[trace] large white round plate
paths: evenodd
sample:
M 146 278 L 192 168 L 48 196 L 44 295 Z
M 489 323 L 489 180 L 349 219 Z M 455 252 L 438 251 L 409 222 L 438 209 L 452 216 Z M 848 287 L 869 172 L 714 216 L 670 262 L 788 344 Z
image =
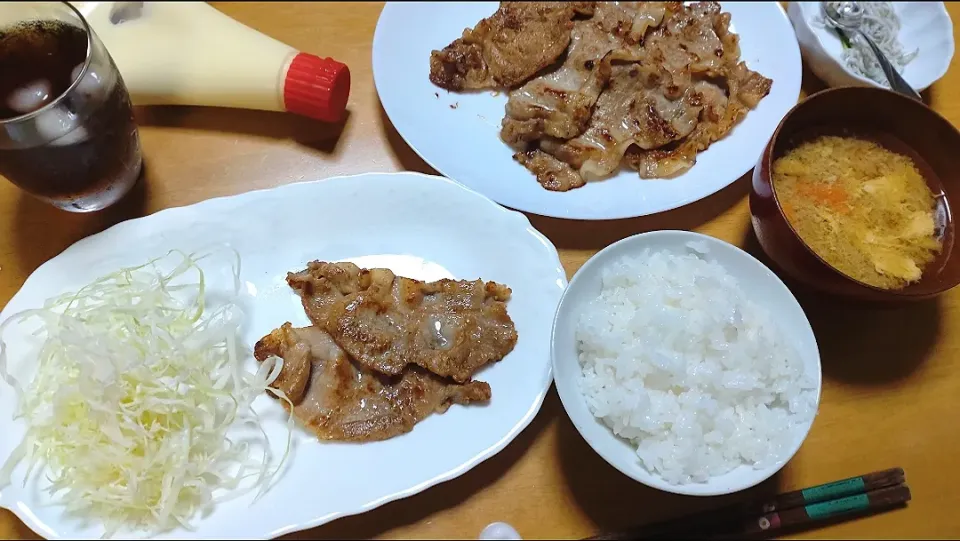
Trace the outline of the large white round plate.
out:
M 520 335 L 514 351 L 476 376 L 492 386 L 492 400 L 484 407 L 451 407 L 445 414 L 428 417 L 407 434 L 382 442 L 359 444 L 322 443 L 297 427 L 294 452 L 287 468 L 271 490 L 253 504 L 254 493 L 223 504 L 196 523 L 196 532 L 172 531 L 165 538 L 271 538 L 361 512 L 413 494 L 460 475 L 506 446 L 536 415 L 551 381 L 550 349 L 551 319 L 567 282 L 556 249 L 521 216 L 447 179 L 410 173 L 342 177 L 219 198 L 125 222 L 77 243 L 36 270 L 0 315 L 3 320 L 19 310 L 40 307 L 46 298 L 74 289 L 120 267 L 141 263 L 175 248 L 190 251 L 228 242 L 241 254 L 246 309 L 249 319 L 243 336 L 248 345 L 287 320 L 299 326 L 309 324 L 298 300 L 285 283 L 286 272 L 303 268 L 309 260 L 349 260 L 369 266 L 388 266 L 400 274 L 422 279 L 446 277 L 493 280 L 508 285 L 514 291 L 507 308 Z M 22 487 L 25 467 L 21 465 L 0 495 L 0 505 L 13 511 L 33 530 L 48 538 L 100 537 L 102 529 L 67 518 L 32 482 Z M 16 404 L 10 387 L 0 381 L 0 460 L 5 460 L 24 433 L 24 425 L 9 418 Z M 267 430 L 276 453 L 282 452 L 286 433 L 279 403 L 264 395 L 254 405 L 268 420 Z M 12 372 L 22 372 L 30 359 L 23 354 L 25 337 L 12 326 L 4 337 L 10 346 Z
M 668 210 L 702 199 L 736 181 L 753 167 L 782 117 L 798 101 L 801 79 L 801 58 L 794 31 L 782 8 L 775 2 L 721 2 L 722 8 L 732 14 L 732 27 L 741 37 L 742 58 L 750 68 L 774 80 L 771 92 L 730 134 L 698 156 L 696 165 L 683 175 L 669 180 L 641 180 L 635 172 L 624 170 L 615 176 L 565 193 L 545 191 L 532 174 L 512 159 L 512 150 L 498 138 L 507 95 L 488 92 L 449 93 L 428 81 L 430 51 L 445 47 L 466 29 L 497 10 L 498 2 L 388 2 L 381 14 L 374 37 L 372 62 L 375 84 L 384 109 L 401 136 L 432 168 L 512 208 L 547 216 L 576 219 L 614 219 L 646 215 Z

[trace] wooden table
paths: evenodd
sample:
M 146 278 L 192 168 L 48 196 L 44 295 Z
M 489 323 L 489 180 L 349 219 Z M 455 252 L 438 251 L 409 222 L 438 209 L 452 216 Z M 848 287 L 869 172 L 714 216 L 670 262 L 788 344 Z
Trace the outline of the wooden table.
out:
M 906 509 L 807 533 L 800 537 L 960 537 L 960 516 L 953 508 L 954 489 L 960 478 L 952 473 L 960 436 L 956 405 L 960 397 L 960 335 L 948 331 L 960 325 L 960 288 L 933 301 L 890 309 L 843 306 L 842 302 L 795 290 L 814 327 L 822 352 L 824 382 L 821 410 L 809 437 L 797 456 L 774 478 L 748 493 L 713 499 L 679 497 L 646 488 L 612 469 L 586 445 L 565 415 L 555 391 L 551 390 L 536 421 L 502 452 L 458 478 L 413 497 L 291 537 L 473 538 L 491 521 L 508 521 L 526 538 L 571 538 L 675 516 L 763 492 L 783 491 L 898 465 L 904 467 L 915 498 Z M 6 302 L 36 267 L 76 241 L 116 223 L 163 209 L 254 189 L 343 174 L 405 170 L 434 172 L 408 147 L 388 121 L 378 101 L 371 74 L 371 42 L 381 3 L 235 3 L 216 6 L 240 21 L 305 51 L 332 56 L 350 65 L 354 81 L 347 120 L 333 127 L 283 114 L 195 108 L 152 108 L 139 113 L 147 177 L 138 191 L 117 207 L 95 215 L 67 214 L 33 200 L 8 183 L 0 181 L 0 299 Z M 611 242 L 636 233 L 659 229 L 694 229 L 744 247 L 762 258 L 751 229 L 747 204 L 748 179 L 744 178 L 708 199 L 658 216 L 608 222 L 576 222 L 530 216 L 532 223 L 558 246 L 565 268 L 571 276 L 588 257 Z M 924 95 L 928 102 L 955 124 L 960 124 L 960 72 L 957 56 L 949 74 Z M 11 513 L 0 510 L 0 538 L 36 538 Z M 805 72 L 804 89 L 808 93 L 821 89 L 823 84 Z M 960 21 L 960 4 L 947 4 L 955 21 Z

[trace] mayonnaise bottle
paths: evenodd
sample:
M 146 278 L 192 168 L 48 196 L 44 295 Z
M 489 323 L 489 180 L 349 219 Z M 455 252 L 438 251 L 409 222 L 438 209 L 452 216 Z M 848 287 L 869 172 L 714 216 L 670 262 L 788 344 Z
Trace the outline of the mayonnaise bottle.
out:
M 343 116 L 350 89 L 350 73 L 347 66 L 330 58 L 322 58 L 302 52 L 242 24 L 203 2 L 72 2 L 103 42 L 117 65 L 135 105 L 182 105 L 215 106 L 290 112 L 329 122 L 339 121 Z

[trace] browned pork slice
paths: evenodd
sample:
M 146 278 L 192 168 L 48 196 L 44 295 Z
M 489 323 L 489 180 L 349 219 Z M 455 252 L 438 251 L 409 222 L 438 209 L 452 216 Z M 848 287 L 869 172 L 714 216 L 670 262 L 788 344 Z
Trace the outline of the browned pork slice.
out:
M 573 17 L 576 13 L 592 14 L 594 2 L 501 2 L 499 9 L 491 16 L 482 20 L 472 29 L 465 29 L 462 36 L 441 50 L 433 50 L 430 59 L 430 80 L 438 86 L 450 90 L 507 88 L 519 85 L 556 61 L 565 51 L 569 43 Z
M 417 365 L 435 374 L 462 382 L 467 381 L 481 366 L 500 360 L 512 350 L 517 340 L 516 329 L 506 310 L 506 302 L 512 293 L 508 287 L 492 282 L 443 279 L 428 283 L 394 275 L 389 269 L 362 269 L 351 263 L 330 263 L 314 261 L 304 271 L 288 274 L 287 282 L 300 294 L 307 315 L 315 325 L 329 333 L 339 346 L 364 367 L 389 375 L 398 375 L 409 365 Z
M 639 45 L 648 29 L 659 24 L 667 11 L 664 2 L 601 2 L 596 5 L 593 18 L 575 22 L 567 55 L 559 67 L 530 81 L 510 93 L 500 137 L 510 145 L 522 149 L 527 143 L 545 136 L 562 139 L 569 139 L 578 136 L 586 129 L 596 102 L 610 79 L 612 61 L 641 61 L 643 56 Z
M 472 381 L 461 384 L 439 377 L 415 366 L 409 367 L 397 376 L 389 377 L 364 369 L 349 358 L 327 333 L 315 327 L 295 328 L 287 323 L 259 340 L 255 347 L 255 357 L 261 362 L 274 355 L 283 359 L 282 369 L 273 386 L 283 391 L 292 403 L 294 416 L 321 439 L 359 442 L 384 440 L 409 431 L 419 422 L 433 413 L 444 413 L 451 405 L 488 401 L 492 395 L 487 383 Z

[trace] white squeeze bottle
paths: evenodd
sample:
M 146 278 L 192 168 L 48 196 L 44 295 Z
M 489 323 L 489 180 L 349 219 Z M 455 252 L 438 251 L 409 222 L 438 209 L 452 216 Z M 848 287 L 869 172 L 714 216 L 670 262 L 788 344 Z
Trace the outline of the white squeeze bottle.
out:
M 242 24 L 203 2 L 72 2 L 103 42 L 117 65 L 135 105 L 187 105 L 228 107 L 289 112 L 335 123 L 342 118 L 350 91 L 350 74 L 347 66 L 330 58 L 323 58 L 302 52 Z

